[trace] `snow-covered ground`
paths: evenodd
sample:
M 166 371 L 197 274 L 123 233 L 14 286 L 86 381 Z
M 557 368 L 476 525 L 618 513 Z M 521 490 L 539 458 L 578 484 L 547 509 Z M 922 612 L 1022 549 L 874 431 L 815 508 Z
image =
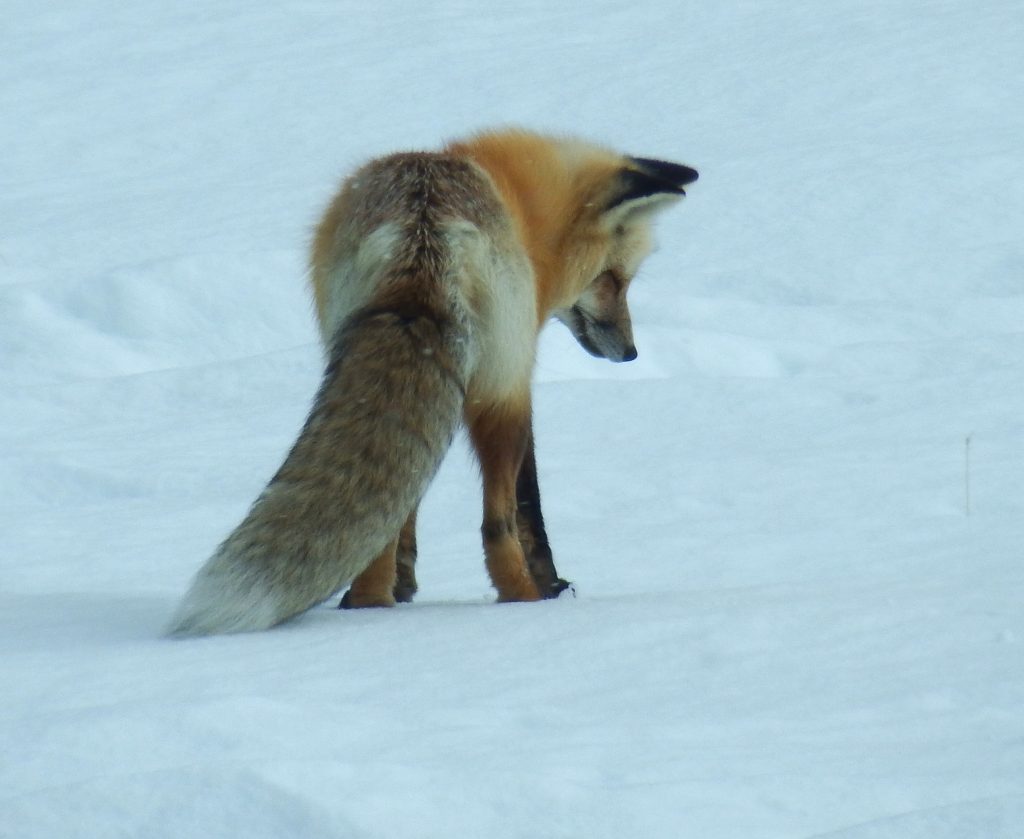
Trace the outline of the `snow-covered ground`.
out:
M 1017 0 L 746 3 L 514 3 L 315 2 L 170 4 L 5 0 L 0 13 L 0 837 L 313 837 L 695 837 L 723 839 L 1020 839 L 1024 826 L 1024 8 Z M 321 363 L 303 277 L 308 231 L 343 174 L 363 158 L 399 148 L 428 147 L 482 126 L 510 123 L 581 134 L 640 155 L 679 159 L 700 168 L 701 180 L 659 226 L 661 245 L 632 292 L 640 360 L 619 367 L 587 358 L 557 324 L 544 337 L 536 385 L 538 450 L 545 509 L 560 571 L 578 585 L 577 599 L 495 607 L 480 559 L 478 478 L 460 442 L 429 493 L 421 517 L 421 592 L 415 604 L 383 612 L 338 612 L 329 604 L 274 632 L 181 642 L 160 635 L 193 572 L 238 520 L 293 442 L 319 378 Z

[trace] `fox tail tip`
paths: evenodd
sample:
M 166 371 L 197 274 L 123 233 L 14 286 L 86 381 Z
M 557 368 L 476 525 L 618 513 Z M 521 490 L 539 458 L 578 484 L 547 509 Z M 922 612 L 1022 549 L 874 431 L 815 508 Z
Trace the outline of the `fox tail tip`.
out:
M 251 590 L 245 591 L 200 573 L 166 627 L 164 633 L 168 638 L 181 638 L 260 631 L 270 628 L 283 620 L 279 606 L 269 592 Z

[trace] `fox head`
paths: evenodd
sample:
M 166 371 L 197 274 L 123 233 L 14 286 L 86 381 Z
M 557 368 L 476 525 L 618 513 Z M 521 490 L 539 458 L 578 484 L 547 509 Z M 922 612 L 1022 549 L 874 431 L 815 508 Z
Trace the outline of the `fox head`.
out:
M 639 266 L 652 249 L 652 219 L 659 211 L 685 197 L 684 187 L 697 180 L 698 172 L 688 166 L 654 159 L 626 156 L 579 140 L 555 138 L 514 130 L 483 134 L 455 147 L 475 160 L 491 175 L 511 212 L 536 275 L 539 319 L 541 323 L 553 316 L 568 327 L 580 345 L 590 354 L 617 362 L 630 361 L 637 357 L 627 299 L 628 288 Z
M 553 315 L 568 327 L 579 344 L 592 355 L 616 362 L 632 361 L 637 357 L 627 299 L 629 286 L 640 264 L 652 248 L 652 216 L 685 196 L 684 187 L 697 180 L 698 172 L 688 166 L 645 158 L 625 158 L 597 189 L 597 194 L 585 202 L 577 221 L 582 234 L 581 241 L 587 244 L 566 269 L 577 272 L 576 283 L 582 282 L 582 290 L 573 301 L 554 310 Z

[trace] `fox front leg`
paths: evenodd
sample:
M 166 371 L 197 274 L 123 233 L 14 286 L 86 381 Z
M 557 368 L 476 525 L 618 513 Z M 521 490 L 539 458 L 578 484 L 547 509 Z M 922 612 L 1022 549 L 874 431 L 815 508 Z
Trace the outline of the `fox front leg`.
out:
M 542 512 L 536 464 L 533 432 L 531 419 L 525 452 L 516 483 L 518 537 L 531 575 L 541 596 L 546 599 L 555 598 L 572 584 L 558 576 L 546 532 Z
M 519 538 L 516 489 L 520 470 L 526 451 L 530 427 L 530 403 L 528 395 L 520 400 L 496 404 L 467 412 L 467 424 L 471 440 L 478 458 L 483 480 L 483 515 L 482 532 L 487 570 L 498 595 L 499 602 L 529 601 L 540 600 L 541 596 L 529 570 Z

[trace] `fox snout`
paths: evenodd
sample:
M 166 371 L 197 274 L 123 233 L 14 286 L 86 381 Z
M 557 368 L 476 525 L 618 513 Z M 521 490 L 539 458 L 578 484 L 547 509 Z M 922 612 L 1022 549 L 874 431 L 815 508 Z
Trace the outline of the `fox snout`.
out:
M 557 313 L 556 317 L 568 327 L 579 344 L 591 355 L 615 362 L 625 362 L 634 360 L 638 354 L 634 343 L 630 313 L 627 305 L 624 283 L 610 272 L 606 272 L 593 281 L 573 305 Z
M 570 310 L 570 318 L 564 320 L 579 344 L 591 355 L 615 362 L 633 361 L 638 355 L 632 336 L 631 323 L 627 314 L 625 319 L 610 320 L 602 319 L 588 312 L 579 305 L 575 305 Z

